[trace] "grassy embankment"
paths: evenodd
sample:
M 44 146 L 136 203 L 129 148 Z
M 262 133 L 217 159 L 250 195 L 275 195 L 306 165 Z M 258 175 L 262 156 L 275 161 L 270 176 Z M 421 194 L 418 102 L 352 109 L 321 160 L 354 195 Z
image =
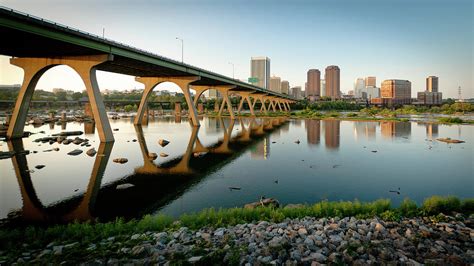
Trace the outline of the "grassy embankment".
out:
M 84 245 L 102 240 L 112 236 L 127 239 L 131 234 L 142 233 L 148 231 L 160 231 L 176 229 L 183 226 L 193 229 L 209 226 L 214 228 L 244 223 L 263 221 L 279 222 L 287 218 L 320 217 L 345 217 L 354 216 L 358 218 L 368 218 L 377 216 L 387 221 L 395 221 L 405 217 L 431 216 L 435 220 L 443 219 L 441 213 L 446 214 L 457 212 L 467 215 L 474 214 L 474 198 L 462 200 L 452 196 L 445 197 L 433 196 L 426 199 L 420 207 L 413 201 L 406 199 L 397 207 L 392 207 L 390 200 L 382 199 L 366 203 L 358 201 L 346 201 L 332 202 L 324 201 L 311 205 L 303 205 L 295 207 L 274 208 L 266 207 L 261 207 L 253 209 L 236 208 L 224 209 L 208 209 L 192 214 L 186 214 L 176 219 L 163 215 L 152 216 L 148 215 L 139 220 L 125 221 L 118 219 L 112 222 L 102 223 L 75 223 L 64 225 L 55 225 L 48 227 L 31 226 L 26 228 L 0 228 L 0 250 L 14 250 L 24 243 L 28 243 L 30 249 L 41 248 L 52 242 L 78 242 Z

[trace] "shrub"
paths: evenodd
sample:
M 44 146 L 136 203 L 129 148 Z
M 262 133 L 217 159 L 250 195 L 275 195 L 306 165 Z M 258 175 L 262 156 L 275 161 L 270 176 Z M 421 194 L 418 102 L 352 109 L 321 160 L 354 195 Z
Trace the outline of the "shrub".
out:
M 419 212 L 419 210 L 416 203 L 414 201 L 407 198 L 405 198 L 400 205 L 398 209 L 399 209 L 400 214 L 406 217 L 411 217 L 416 216 Z
M 351 113 L 347 114 L 347 117 L 356 117 L 359 115 L 356 113 Z
M 444 197 L 438 196 L 433 196 L 424 200 L 422 208 L 423 210 L 426 214 L 449 213 L 455 211 L 459 211 L 461 206 L 461 203 L 459 199 L 453 196 L 448 196 Z
M 443 123 L 461 123 L 465 122 L 460 118 L 456 117 L 441 117 L 443 118 L 439 118 L 438 120 Z
M 461 207 L 461 211 L 465 213 L 470 214 L 474 213 L 474 198 L 470 198 L 472 199 L 466 199 L 462 201 Z

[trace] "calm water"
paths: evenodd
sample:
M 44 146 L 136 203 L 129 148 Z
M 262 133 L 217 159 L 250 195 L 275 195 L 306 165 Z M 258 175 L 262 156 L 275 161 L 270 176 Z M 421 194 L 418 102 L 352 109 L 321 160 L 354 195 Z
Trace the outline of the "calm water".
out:
M 60 222 L 92 219 L 109 220 L 119 216 L 130 218 L 155 213 L 166 213 L 174 216 L 211 207 L 234 207 L 258 200 L 262 195 L 276 198 L 282 203 L 311 203 L 324 199 L 369 201 L 381 198 L 389 198 L 396 204 L 406 197 L 422 202 L 424 198 L 434 194 L 453 195 L 463 198 L 474 196 L 473 154 L 474 126 L 455 126 L 428 124 L 417 122 L 361 122 L 329 120 L 242 119 L 232 124 L 229 119 L 203 118 L 200 128 L 193 128 L 187 119 L 177 120 L 172 117 L 150 120 L 148 126 L 134 127 L 131 119 L 111 120 L 116 141 L 112 144 L 100 144 L 91 124 L 68 123 L 65 131 L 81 130 L 87 133 L 79 137 L 88 138 L 100 156 L 89 157 L 85 153 L 72 157 L 66 154 L 77 148 L 85 151 L 89 148 L 74 145 L 37 143 L 32 140 L 62 131 L 60 125 L 45 125 L 38 128 L 27 126 L 25 131 L 36 132 L 45 131 L 16 142 L 0 142 L 0 150 L 31 151 L 26 155 L 18 155 L 10 159 L 0 160 L 0 219 L 12 222 Z M 436 141 L 440 137 L 449 137 L 467 141 L 462 144 L 448 144 Z M 148 152 L 169 154 L 152 161 L 148 157 Z M 116 164 L 112 160 L 119 157 L 129 158 L 127 164 Z M 170 144 L 163 148 L 157 144 L 160 138 L 170 140 Z M 44 152 L 57 146 L 61 150 Z M 43 169 L 35 169 L 39 164 L 46 165 Z M 400 188 L 400 194 L 389 192 Z M 241 190 L 232 190 L 228 187 L 239 187 Z

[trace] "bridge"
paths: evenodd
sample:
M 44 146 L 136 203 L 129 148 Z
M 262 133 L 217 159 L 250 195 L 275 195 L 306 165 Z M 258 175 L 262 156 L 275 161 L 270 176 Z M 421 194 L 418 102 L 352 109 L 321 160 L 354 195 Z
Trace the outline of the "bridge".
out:
M 15 106 L 7 133 L 7 138 L 22 138 L 29 105 L 36 85 L 41 76 L 52 67 L 59 65 L 67 65 L 77 72 L 84 83 L 91 104 L 93 116 L 101 142 L 113 142 L 114 138 L 106 113 L 104 104 L 97 81 L 96 72 L 98 70 L 135 76 L 136 81 L 142 83 L 145 87 L 134 123 L 141 124 L 142 118 L 147 106 L 147 100 L 154 88 L 159 84 L 165 82 L 172 82 L 179 86 L 183 93 L 189 109 L 189 115 L 194 126 L 199 126 L 199 122 L 196 109 L 197 102 L 202 93 L 210 89 L 217 90 L 223 98 L 218 115 L 222 114 L 226 105 L 232 119 L 235 118 L 229 96 L 234 95 L 241 97 L 238 113 L 246 100 L 249 107 L 251 115 L 255 116 L 254 107 L 258 100 L 262 105 L 260 111 L 266 112 L 270 110 L 290 111 L 290 104 L 296 100 L 288 95 L 278 93 L 243 82 L 206 70 L 117 42 L 94 35 L 63 25 L 0 6 L 0 36 L 3 36 L 0 45 L 0 55 L 12 56 L 9 63 L 24 69 L 24 79 Z M 190 89 L 197 91 L 193 100 Z

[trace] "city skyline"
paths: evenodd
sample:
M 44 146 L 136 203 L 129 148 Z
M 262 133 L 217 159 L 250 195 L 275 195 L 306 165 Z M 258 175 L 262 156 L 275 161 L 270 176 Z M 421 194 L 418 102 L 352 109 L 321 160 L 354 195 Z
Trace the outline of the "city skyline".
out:
M 432 75 L 440 78 L 439 89 L 445 98 L 458 98 L 458 86 L 462 87 L 463 98 L 474 98 L 472 74 L 472 2 L 460 1 L 421 1 L 414 3 L 406 1 L 390 1 L 382 3 L 374 1 L 364 1 L 356 4 L 344 1 L 333 3 L 299 1 L 293 4 L 278 2 L 271 6 L 265 1 L 254 3 L 243 1 L 237 3 L 235 9 L 230 8 L 229 4 L 206 1 L 199 4 L 180 2 L 141 2 L 133 7 L 135 12 L 127 12 L 133 3 L 122 2 L 115 4 L 110 12 L 102 12 L 106 3 L 89 2 L 82 4 L 71 2 L 54 2 L 55 9 L 46 4 L 27 1 L 0 1 L 2 5 L 89 32 L 101 35 L 105 27 L 105 37 L 122 42 L 180 61 L 181 57 L 181 44 L 174 38 L 178 36 L 184 39 L 184 62 L 232 77 L 232 68 L 228 62 L 235 64 L 235 78 L 245 80 L 250 77 L 248 61 L 251 57 L 262 55 L 271 58 L 271 74 L 288 81 L 293 86 L 304 86 L 307 70 L 314 68 L 324 69 L 327 65 L 337 65 L 341 70 L 341 92 L 346 93 L 352 89 L 353 82 L 357 77 L 376 76 L 378 82 L 389 79 L 409 80 L 412 84 L 412 98 L 416 98 L 416 92 L 425 90 L 425 78 Z M 38 89 L 60 87 L 77 91 L 83 88 L 80 79 L 64 67 L 58 67 L 46 73 L 38 85 Z M 98 78 L 102 89 L 126 89 L 141 88 L 140 84 L 134 82 L 132 77 L 100 72 Z M 22 71 L 8 64 L 8 58 L 1 56 L 0 61 L 0 84 L 22 83 Z M 271 11 L 260 24 L 256 14 L 266 8 L 277 10 L 286 9 L 290 12 L 298 12 L 299 16 L 285 25 Z M 318 24 L 315 30 L 322 38 L 306 36 L 304 30 Z M 263 37 L 256 33 L 269 28 L 268 36 Z M 51 72 L 59 72 L 62 78 L 51 78 Z M 196 31 L 189 27 L 190 21 L 201 29 Z M 88 13 L 88 20 L 82 20 L 81 12 Z M 404 11 L 400 18 L 392 17 L 400 10 Z M 205 42 L 200 35 L 201 31 L 207 32 Z M 367 30 L 363 33 L 371 38 L 362 38 L 362 30 Z M 194 8 L 196 12 L 182 12 Z M 164 12 L 154 15 L 152 10 Z M 438 20 L 438 15 L 448 20 Z M 149 20 L 138 19 L 148 16 Z

